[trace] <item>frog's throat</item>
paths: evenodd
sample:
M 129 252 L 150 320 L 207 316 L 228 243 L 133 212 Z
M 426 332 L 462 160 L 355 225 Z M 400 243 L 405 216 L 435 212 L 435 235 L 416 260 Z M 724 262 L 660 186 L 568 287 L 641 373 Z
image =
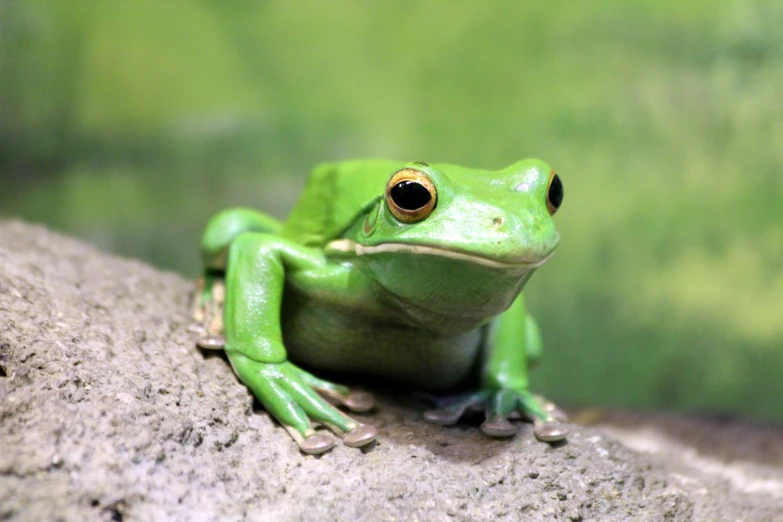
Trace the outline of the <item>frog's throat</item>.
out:
M 460 260 L 494 268 L 535 268 L 544 264 L 551 256 L 553 252 L 539 260 L 533 261 L 505 262 L 481 256 L 430 245 L 421 245 L 391 242 L 368 246 L 362 245 L 349 239 L 332 240 L 326 247 L 327 251 L 352 254 L 359 256 L 383 253 L 402 253 L 424 255 L 433 255 Z

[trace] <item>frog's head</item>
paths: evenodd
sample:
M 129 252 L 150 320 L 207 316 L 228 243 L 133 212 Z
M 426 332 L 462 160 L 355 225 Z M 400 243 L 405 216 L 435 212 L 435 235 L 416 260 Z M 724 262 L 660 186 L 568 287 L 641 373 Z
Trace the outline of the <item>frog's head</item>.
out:
M 457 312 L 471 309 L 480 314 L 495 315 L 509 305 L 534 270 L 549 258 L 559 243 L 559 235 L 552 218 L 563 200 L 563 188 L 559 178 L 547 163 L 529 158 L 500 171 L 483 171 L 448 165 L 410 163 L 389 174 L 385 186 L 378 188 L 384 195 L 371 204 L 341 239 L 331 243 L 330 247 L 352 252 L 380 285 L 406 302 Z

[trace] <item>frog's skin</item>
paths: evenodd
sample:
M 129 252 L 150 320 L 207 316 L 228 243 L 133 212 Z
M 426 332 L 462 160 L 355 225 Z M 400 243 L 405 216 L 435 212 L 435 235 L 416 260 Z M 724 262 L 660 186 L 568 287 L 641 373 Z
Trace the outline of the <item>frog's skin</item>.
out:
M 520 414 L 533 420 L 537 438 L 547 441 L 563 440 L 567 432 L 552 406 L 530 393 L 527 368 L 542 352 L 537 326 L 526 310 L 521 292 L 530 275 L 554 252 L 560 238 L 551 217 L 562 200 L 562 183 L 547 163 L 530 158 L 498 171 L 477 170 L 446 164 L 404 163 L 382 160 L 357 160 L 316 167 L 297 205 L 284 223 L 250 209 L 229 209 L 210 219 L 201 246 L 206 268 L 194 317 L 203 335 L 198 343 L 204 348 L 224 348 L 236 373 L 269 412 L 286 428 L 305 453 L 321 453 L 333 447 L 333 438 L 314 430 L 313 422 L 327 426 L 351 446 L 363 446 L 376 438 L 375 428 L 359 423 L 331 405 L 336 403 L 356 412 L 373 408 L 372 397 L 316 377 L 300 368 L 368 374 L 404 383 L 413 388 L 447 393 L 473 381 L 475 392 L 464 395 L 444 409 L 425 413 L 426 420 L 444 425 L 456 423 L 467 408 L 481 407 L 487 414 L 482 430 L 490 436 L 512 436 L 518 428 L 506 419 Z

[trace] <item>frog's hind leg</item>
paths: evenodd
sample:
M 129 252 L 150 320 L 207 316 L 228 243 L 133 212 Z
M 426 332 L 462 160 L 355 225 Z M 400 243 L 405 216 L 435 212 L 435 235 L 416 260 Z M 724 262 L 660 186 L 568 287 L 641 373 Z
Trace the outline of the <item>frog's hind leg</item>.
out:
M 425 412 L 424 419 L 435 424 L 447 425 L 456 424 L 468 409 L 484 409 L 485 420 L 480 427 L 483 432 L 491 437 L 511 437 L 518 431 L 518 426 L 511 423 L 508 419 L 525 418 L 532 420 L 534 436 L 543 442 L 557 442 L 566 438 L 568 431 L 565 415 L 552 404 L 529 391 L 527 369 L 540 358 L 542 344 L 539 330 L 534 320 L 525 310 L 523 298 L 521 294 L 508 310 L 494 320 L 489 329 L 487 339 L 488 357 L 482 376 L 482 384 L 479 391 L 459 398 L 446 407 Z
M 225 345 L 225 339 L 223 333 L 223 311 L 225 300 L 225 284 L 222 276 L 207 274 L 199 279 L 197 286 L 196 304 L 193 315 L 194 324 L 190 329 L 199 334 L 197 345 L 203 349 L 223 349 Z
M 203 234 L 201 244 L 202 257 L 205 269 L 216 272 L 225 272 L 226 266 L 228 249 L 233 241 L 242 234 L 248 232 L 255 232 L 267 234 L 279 235 L 283 225 L 279 220 L 260 212 L 245 208 L 233 208 L 221 212 L 212 217 L 208 223 Z
M 189 327 L 190 331 L 197 333 L 203 333 L 204 329 L 204 324 L 206 317 L 206 308 L 202 299 L 202 295 L 206 287 L 206 281 L 204 275 L 198 278 L 192 300 L 192 316 L 193 324 Z
M 246 232 L 254 232 L 279 234 L 282 228 L 281 222 L 265 214 L 251 209 L 241 208 L 233 208 L 216 214 L 208 223 L 201 241 L 201 250 L 205 271 L 197 283 L 192 316 L 193 323 L 189 330 L 199 334 L 197 345 L 204 349 L 223 349 L 225 344 L 223 329 L 223 310 L 225 298 L 225 285 L 224 280 L 228 250 L 232 242 L 240 235 Z

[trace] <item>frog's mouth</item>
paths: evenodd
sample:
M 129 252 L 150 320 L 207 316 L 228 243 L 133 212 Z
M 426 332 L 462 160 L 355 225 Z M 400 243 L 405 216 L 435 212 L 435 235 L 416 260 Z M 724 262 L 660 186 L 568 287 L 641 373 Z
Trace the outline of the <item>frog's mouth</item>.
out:
M 551 257 L 554 252 L 550 253 L 543 258 L 535 261 L 523 260 L 511 262 L 502 261 L 478 255 L 431 245 L 421 245 L 391 242 L 368 246 L 362 245 L 349 239 L 338 239 L 327 244 L 326 249 L 330 251 L 342 253 L 352 253 L 358 256 L 386 253 L 404 253 L 418 255 L 434 255 L 473 263 L 494 268 L 516 269 L 525 268 L 535 268 L 541 266 Z

